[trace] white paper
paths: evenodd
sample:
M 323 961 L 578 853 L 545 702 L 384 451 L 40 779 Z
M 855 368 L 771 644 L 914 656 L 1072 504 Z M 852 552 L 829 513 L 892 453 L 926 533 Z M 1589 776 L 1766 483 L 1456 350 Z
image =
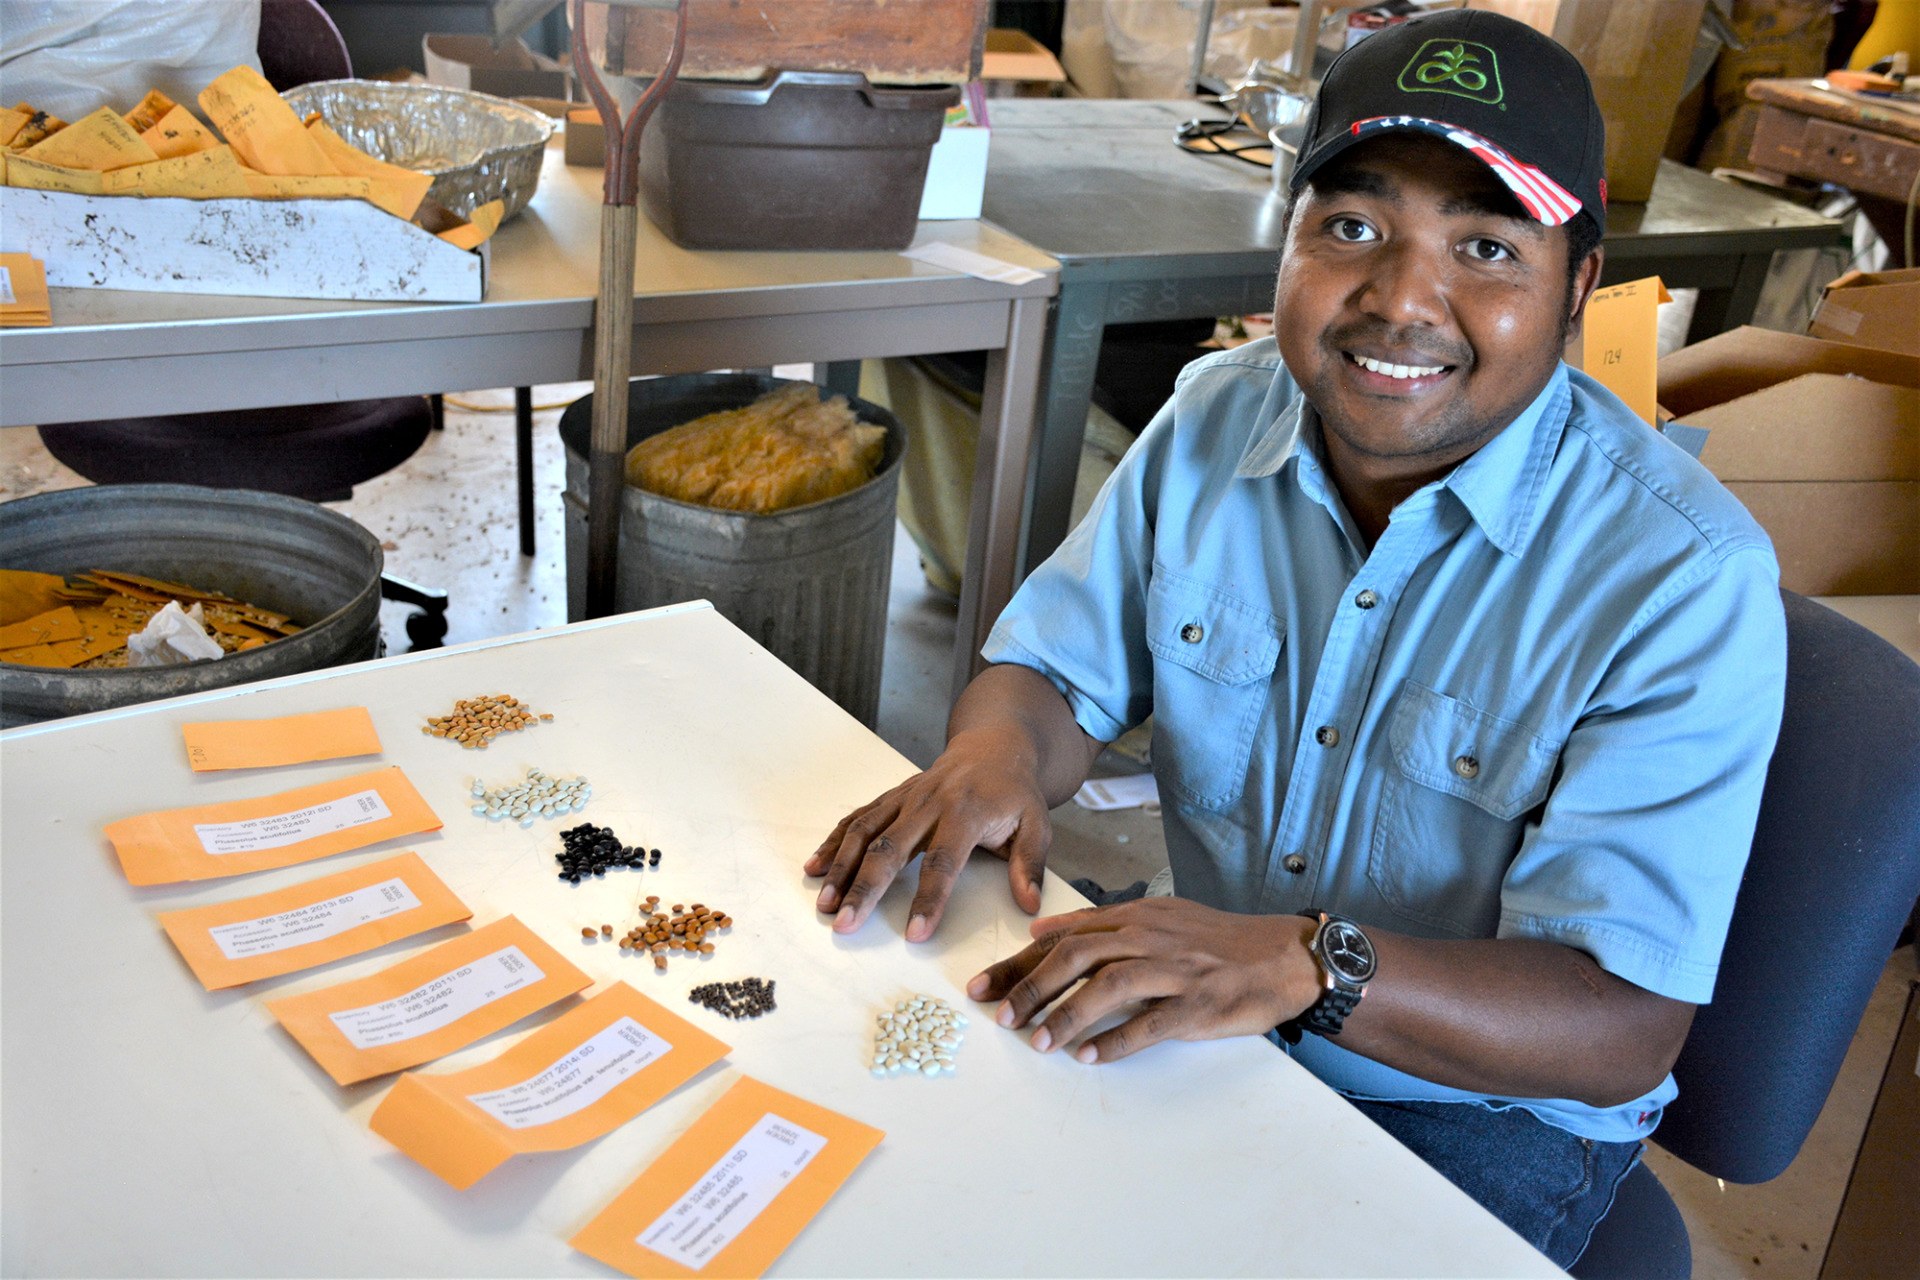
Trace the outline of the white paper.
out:
M 190 613 L 182 610 L 178 602 L 171 600 L 153 615 L 141 631 L 127 637 L 128 666 L 135 668 L 176 665 L 192 661 L 219 659 L 225 653 L 206 631 L 201 605 L 196 602 Z
M 638 1244 L 697 1271 L 742 1233 L 826 1145 L 826 1139 L 769 1112 L 674 1205 L 635 1238 Z
M 194 829 L 208 855 L 221 855 L 279 848 L 328 833 L 348 829 L 389 818 L 392 813 L 377 790 L 370 789 L 294 812 L 231 823 L 195 825 Z
M 1082 808 L 1094 811 L 1103 811 L 1138 807 L 1159 802 L 1157 780 L 1152 773 L 1087 780 L 1074 795 L 1074 802 Z
M 518 989 L 540 981 L 545 976 L 517 946 L 508 946 L 394 999 L 328 1015 L 342 1033 L 358 1050 L 404 1041 L 435 1031 Z
M 622 1017 L 533 1077 L 499 1090 L 467 1096 L 468 1100 L 511 1129 L 523 1129 L 561 1120 L 600 1100 L 616 1086 L 672 1050 L 672 1045 L 628 1017 Z
M 934 242 L 905 250 L 902 256 L 981 279 L 1015 285 L 1027 283 L 1042 278 L 1042 273 L 944 242 Z
M 0 266 L 0 304 L 13 305 L 17 300 L 11 279 L 10 267 Z
M 320 902 L 278 914 L 215 927 L 208 931 L 227 959 L 238 959 L 272 952 L 329 938 L 365 923 L 411 910 L 422 905 L 403 879 L 398 877 Z

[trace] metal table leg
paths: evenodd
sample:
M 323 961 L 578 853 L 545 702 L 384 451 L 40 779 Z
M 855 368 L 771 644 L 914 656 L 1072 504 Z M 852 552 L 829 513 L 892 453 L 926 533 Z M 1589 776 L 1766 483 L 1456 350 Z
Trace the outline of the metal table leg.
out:
M 1032 487 L 1032 514 L 1021 549 L 1016 583 L 1049 555 L 1068 533 L 1075 481 L 1107 315 L 1110 287 L 1105 281 L 1070 282 L 1063 279 L 1046 342 L 1046 397 L 1041 409 Z
M 978 651 L 1017 583 L 1016 560 L 1021 540 L 1021 521 L 1033 449 L 1038 389 L 1046 326 L 1047 298 L 1017 300 L 1012 306 L 1005 347 L 988 353 L 969 527 L 968 545 L 956 631 L 952 692 L 955 699 L 983 664 Z
M 515 387 L 515 412 L 520 549 L 523 556 L 533 557 L 536 549 L 535 534 L 532 387 Z

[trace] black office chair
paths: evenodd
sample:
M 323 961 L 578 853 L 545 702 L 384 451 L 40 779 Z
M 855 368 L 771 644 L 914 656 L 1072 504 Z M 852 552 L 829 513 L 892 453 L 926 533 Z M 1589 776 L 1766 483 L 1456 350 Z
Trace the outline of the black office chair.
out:
M 1771 760 L 1749 864 L 1739 892 L 1712 1002 L 1699 1010 L 1674 1071 L 1680 1092 L 1655 1133 L 1658 1145 L 1712 1176 L 1747 1184 L 1771 1180 L 1791 1164 L 1820 1112 L 1875 986 L 1920 894 L 1920 668 L 1885 641 L 1824 606 L 1783 591 L 1788 633 L 1787 695 L 1779 741 Z M 1682 1217 L 1657 1178 L 1643 1165 L 1634 1170 L 1571 1274 L 1581 1280 L 1689 1276 L 1692 1251 Z

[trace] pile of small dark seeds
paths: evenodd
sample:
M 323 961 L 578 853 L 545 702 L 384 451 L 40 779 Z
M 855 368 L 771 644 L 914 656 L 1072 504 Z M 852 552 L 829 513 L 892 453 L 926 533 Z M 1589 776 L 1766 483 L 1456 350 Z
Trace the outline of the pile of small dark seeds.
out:
M 690 1001 L 721 1015 L 733 1019 L 755 1018 L 775 1010 L 774 992 L 775 984 L 773 980 L 750 978 L 741 981 L 704 984 L 693 988 L 689 994 Z
M 635 869 L 658 867 L 661 856 L 659 848 L 649 850 L 637 845 L 623 845 L 611 828 L 585 823 L 560 832 L 564 849 L 555 857 L 561 868 L 558 878 L 575 884 L 589 876 L 603 876 L 609 868 L 628 867 Z

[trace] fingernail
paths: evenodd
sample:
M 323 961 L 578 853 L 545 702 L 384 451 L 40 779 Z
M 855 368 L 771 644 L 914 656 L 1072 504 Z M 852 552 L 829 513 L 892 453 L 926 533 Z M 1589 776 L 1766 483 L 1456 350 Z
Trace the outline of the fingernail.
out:
M 965 987 L 969 996 L 976 1000 L 984 999 L 989 989 L 988 975 L 983 972 L 970 979 Z
M 1033 1033 L 1030 1043 L 1036 1051 L 1046 1053 L 1052 1046 L 1052 1036 L 1044 1025 Z
M 1003 1002 L 996 1013 L 996 1022 L 1003 1027 L 1013 1027 L 1015 1019 L 1014 1012 L 1010 1004 Z
M 926 940 L 931 931 L 929 923 L 926 917 L 922 915 L 914 915 L 910 919 L 906 935 L 908 940 L 917 942 Z
M 852 907 L 844 907 L 836 914 L 833 927 L 837 930 L 842 931 L 852 930 L 856 922 L 856 914 Z
M 1098 1051 L 1092 1043 L 1086 1043 L 1074 1055 L 1077 1061 L 1090 1065 L 1096 1063 L 1098 1059 Z
M 836 904 L 838 896 L 836 889 L 830 885 L 823 888 L 818 897 L 818 909 L 824 912 L 833 910 Z

